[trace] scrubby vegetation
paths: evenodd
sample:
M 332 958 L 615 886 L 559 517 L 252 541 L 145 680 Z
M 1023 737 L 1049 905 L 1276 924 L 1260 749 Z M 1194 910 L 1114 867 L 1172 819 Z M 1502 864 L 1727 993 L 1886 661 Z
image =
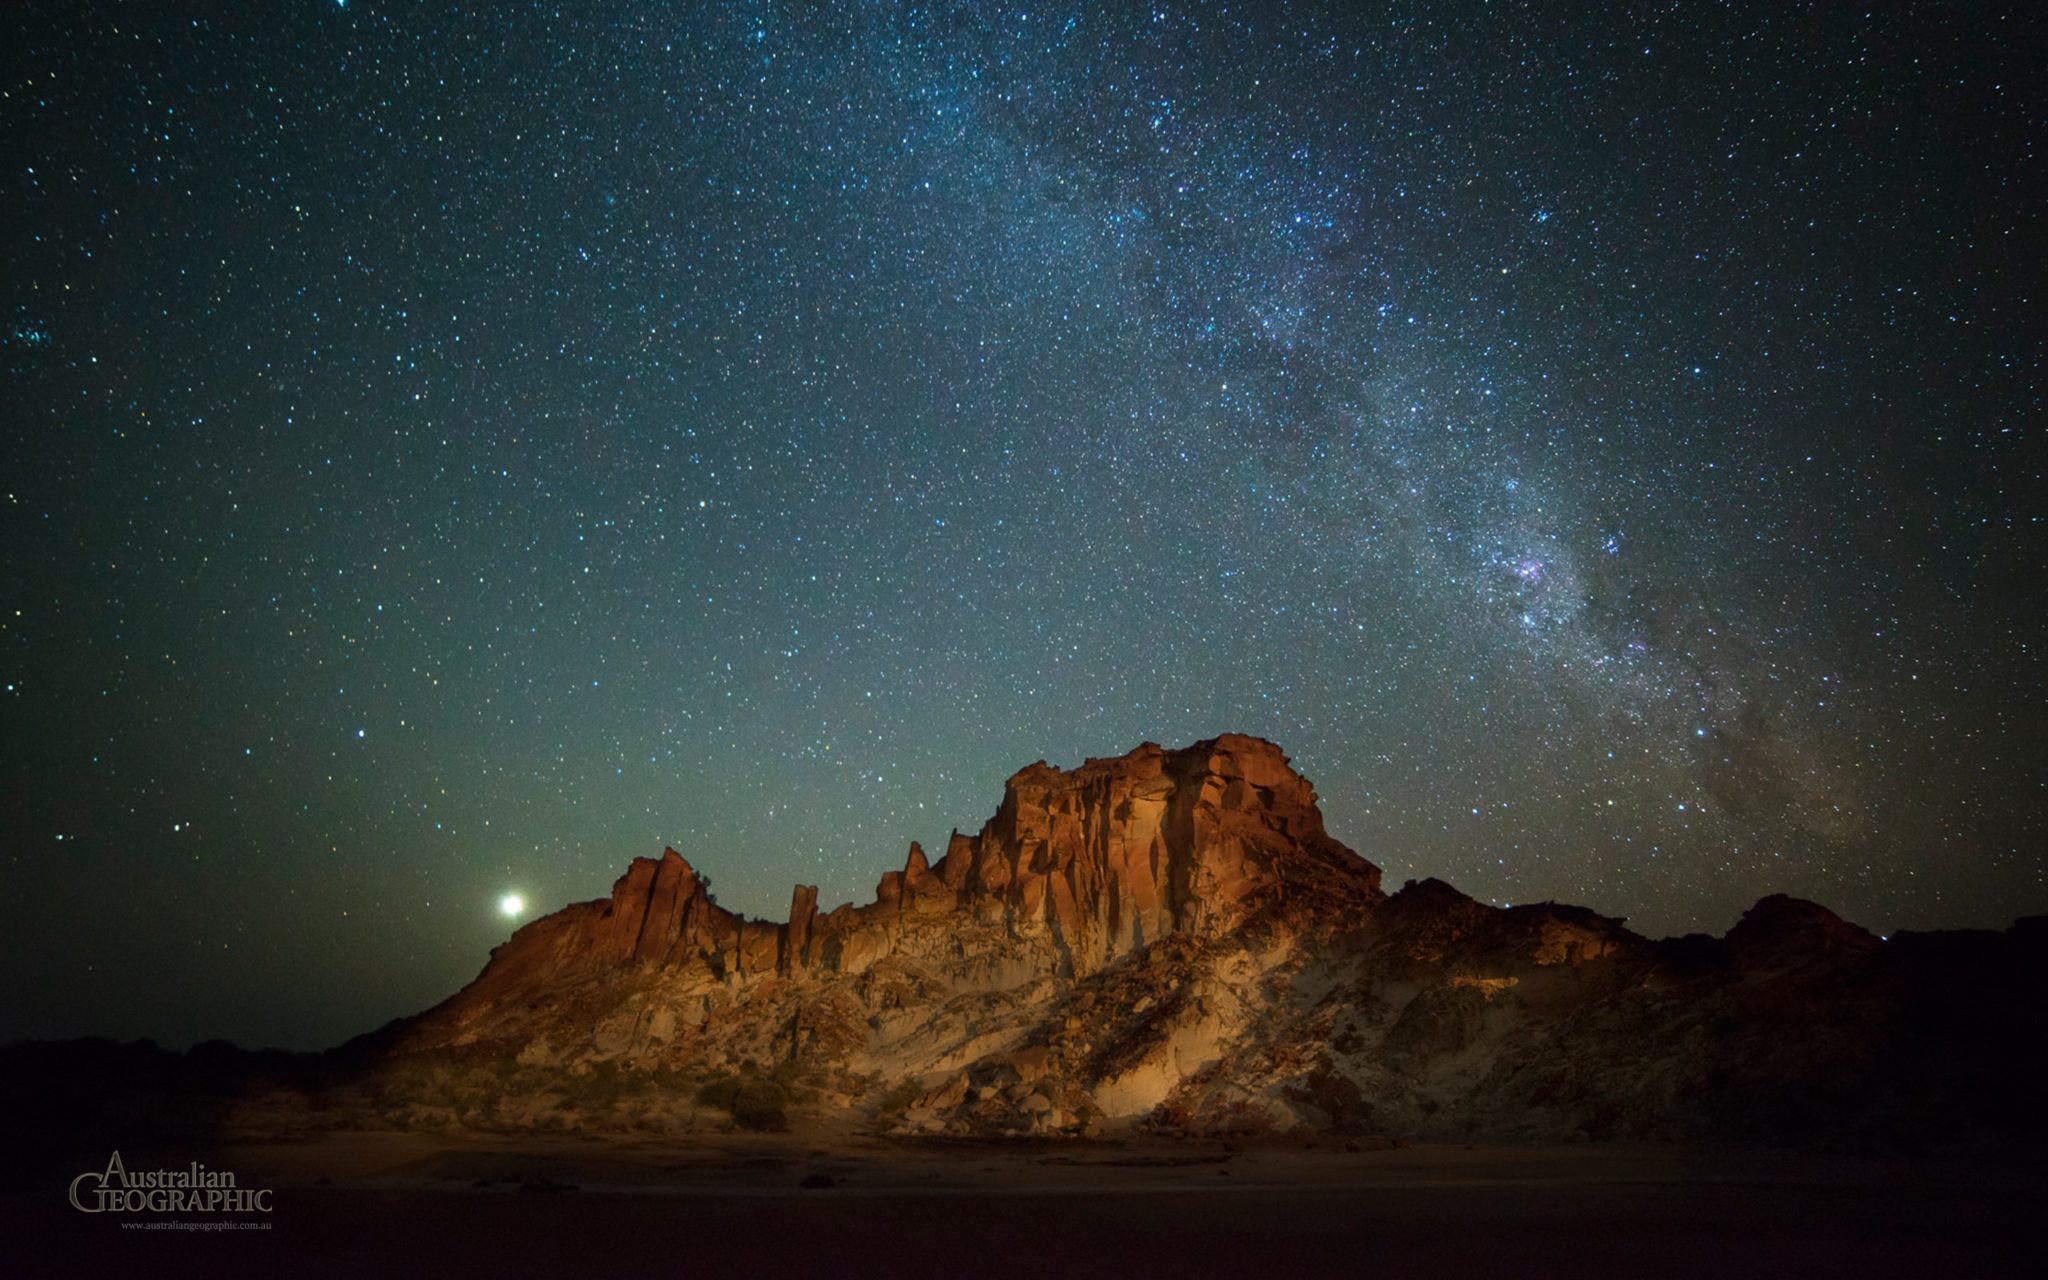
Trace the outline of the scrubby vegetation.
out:
M 582 1062 L 568 1068 L 522 1065 L 507 1059 L 486 1060 L 458 1055 L 433 1055 L 386 1064 L 368 1079 L 355 1100 L 336 1098 L 329 1100 L 401 1129 L 672 1131 L 702 1123 L 702 1111 L 723 1111 L 742 1129 L 776 1132 L 787 1128 L 791 1109 L 817 1103 L 827 1089 L 857 1095 L 880 1084 L 844 1070 L 826 1070 L 785 1061 L 766 1066 L 750 1058 L 731 1068 L 635 1067 L 612 1061 Z
M 877 1116 L 889 1116 L 904 1111 L 923 1094 L 923 1090 L 916 1077 L 907 1077 L 898 1081 L 880 1094 L 876 1101 Z
M 632 1068 L 608 1061 L 585 1063 L 569 1069 L 523 1066 L 509 1060 L 478 1062 L 457 1057 L 423 1057 L 386 1066 L 368 1080 L 365 1101 L 371 1114 L 398 1128 L 509 1130 L 552 1129 L 665 1130 L 678 1123 L 678 1105 L 690 1096 L 691 1075 L 672 1068 Z
M 781 1131 L 787 1127 L 787 1107 L 813 1101 L 824 1078 L 787 1060 L 765 1070 L 749 1059 L 736 1071 L 722 1072 L 702 1082 L 694 1094 L 699 1106 L 714 1107 L 728 1112 L 739 1127 L 757 1131 Z

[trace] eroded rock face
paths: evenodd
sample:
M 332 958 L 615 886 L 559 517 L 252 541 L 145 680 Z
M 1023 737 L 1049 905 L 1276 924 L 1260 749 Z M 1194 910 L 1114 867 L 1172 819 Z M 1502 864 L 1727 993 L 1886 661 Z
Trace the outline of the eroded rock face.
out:
M 995 814 L 976 834 L 953 833 L 935 863 L 914 843 L 902 869 L 883 874 L 873 902 L 819 912 L 816 886 L 795 886 L 786 922 L 749 921 L 718 907 L 681 854 L 635 860 L 607 898 L 573 905 L 520 929 L 462 993 L 374 1038 L 384 1066 L 451 1056 L 585 1079 L 594 1072 L 682 1079 L 773 1070 L 838 1081 L 812 1111 L 912 1133 L 1090 1134 L 1106 1123 L 1231 1135 L 1290 1129 L 1416 1137 L 1738 1134 L 1789 1137 L 1995 1125 L 1999 1090 L 2026 1097 L 2040 1125 L 2039 1086 L 2015 1064 L 2037 1060 L 2047 1038 L 2042 1011 L 1970 994 L 2029 988 L 2048 976 L 2048 929 L 2024 924 L 2007 934 L 1904 935 L 1888 945 L 1815 904 L 1767 897 L 1726 937 L 1649 941 L 1588 909 L 1547 903 L 1496 909 L 1433 879 L 1383 894 L 1378 869 L 1326 835 L 1313 790 L 1272 743 L 1232 734 L 1175 751 L 1153 745 L 1063 771 L 1039 762 L 1011 777 Z M 601 1127 L 620 1122 L 614 1105 L 554 1122 Z
M 936 866 L 914 842 L 903 870 L 883 873 L 874 902 L 818 914 L 816 886 L 796 886 L 785 924 L 746 920 L 711 903 L 691 864 L 672 848 L 657 859 L 636 858 L 605 900 L 574 905 L 524 927 L 500 948 L 469 993 L 488 994 L 566 971 L 699 971 L 716 979 L 861 972 L 947 921 L 1000 930 L 1020 945 L 1050 947 L 1056 976 L 1083 977 L 1172 933 L 1223 934 L 1288 891 L 1338 890 L 1342 904 L 1368 910 L 1379 898 L 1379 870 L 1326 835 L 1313 791 L 1273 743 L 1229 734 L 1176 752 L 1147 743 L 1129 754 L 1062 771 L 1040 762 L 1011 777 L 996 815 L 974 837 L 954 833 Z

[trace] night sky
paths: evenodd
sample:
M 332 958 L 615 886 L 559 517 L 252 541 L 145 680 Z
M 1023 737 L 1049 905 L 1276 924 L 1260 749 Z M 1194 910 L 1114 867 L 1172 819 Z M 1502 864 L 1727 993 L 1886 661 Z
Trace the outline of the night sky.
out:
M 0 84 L 5 458 L 0 470 L 0 880 L 6 1036 L 100 1034 L 320 1047 L 448 995 L 510 930 L 498 898 L 521 891 L 534 911 L 605 894 L 628 860 L 672 844 L 708 873 L 724 905 L 781 919 L 794 881 L 862 901 L 910 843 L 980 826 L 1015 769 L 1240 731 L 1273 738 L 1317 785 L 1331 832 L 1401 880 L 1435 874 L 1488 901 L 1579 901 L 1655 934 L 1724 929 L 1765 892 L 1812 896 L 1877 930 L 2003 923 L 2048 908 L 2044 860 L 2043 497 L 2044 23 L 2035 5 L 1497 4 L 974 7 L 591 4 L 294 3 L 14 6 Z

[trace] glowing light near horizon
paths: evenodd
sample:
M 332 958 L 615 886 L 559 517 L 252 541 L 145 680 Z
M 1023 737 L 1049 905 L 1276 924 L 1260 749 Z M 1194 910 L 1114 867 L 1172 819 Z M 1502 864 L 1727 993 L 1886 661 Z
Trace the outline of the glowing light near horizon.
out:
M 499 904 L 500 913 L 509 919 L 516 919 L 524 914 L 526 904 L 523 896 L 517 893 L 508 893 L 501 898 Z

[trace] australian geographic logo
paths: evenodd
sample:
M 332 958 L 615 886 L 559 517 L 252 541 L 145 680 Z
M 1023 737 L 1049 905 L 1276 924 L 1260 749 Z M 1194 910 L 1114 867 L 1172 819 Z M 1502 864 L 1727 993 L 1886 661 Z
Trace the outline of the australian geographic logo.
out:
M 70 1202 L 74 1208 L 84 1213 L 131 1212 L 271 1212 L 270 1190 L 238 1187 L 233 1173 L 208 1169 L 196 1161 L 186 1168 L 129 1172 L 118 1151 L 113 1152 L 103 1171 L 79 1174 L 70 1185 Z

